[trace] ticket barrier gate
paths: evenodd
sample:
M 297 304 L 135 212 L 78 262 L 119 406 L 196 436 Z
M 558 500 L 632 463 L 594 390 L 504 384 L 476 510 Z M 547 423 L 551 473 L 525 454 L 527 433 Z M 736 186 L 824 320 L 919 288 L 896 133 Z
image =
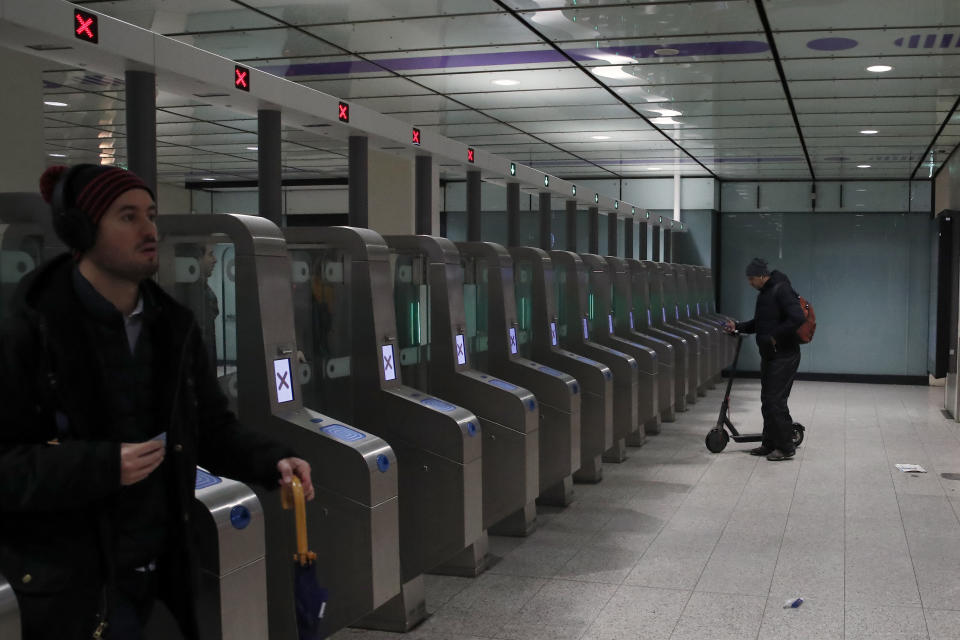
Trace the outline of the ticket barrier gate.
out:
M 641 333 L 634 316 L 632 294 L 629 269 L 626 259 L 610 256 L 606 256 L 605 260 L 609 279 L 610 303 L 615 334 L 629 342 L 636 343 L 654 351 L 657 357 L 657 401 L 658 413 L 655 419 L 649 420 L 645 425 L 646 433 L 659 433 L 661 422 L 671 422 L 676 420 L 675 409 L 676 364 L 674 347 L 668 342 Z
M 649 283 L 650 301 L 650 306 L 653 324 L 655 328 L 681 337 L 687 341 L 690 351 L 690 375 L 686 398 L 688 405 L 696 403 L 708 363 L 708 351 L 705 338 L 701 333 L 678 325 L 674 322 L 672 306 L 669 315 L 665 294 L 665 288 L 663 275 L 659 269 L 659 263 L 648 261 L 640 261 L 643 270 Z
M 400 594 L 398 479 L 397 458 L 385 440 L 304 406 L 301 382 L 312 376 L 309 366 L 298 358 L 291 293 L 291 264 L 283 237 L 275 224 L 256 216 L 224 215 L 165 215 L 159 218 L 160 242 L 159 284 L 188 302 L 210 298 L 187 293 L 191 287 L 210 288 L 220 307 L 215 328 L 217 370 L 231 405 L 245 424 L 283 442 L 311 464 L 316 497 L 307 510 L 309 545 L 318 553 L 317 565 L 320 582 L 330 595 L 323 623 L 328 634 L 357 620 Z M 278 493 L 260 494 L 265 515 L 267 596 L 270 639 L 281 640 L 296 637 L 293 565 L 290 561 L 293 536 L 289 515 L 282 512 Z M 217 269 L 208 269 L 197 257 L 206 247 L 219 256 Z
M 398 361 L 400 354 L 393 298 L 393 282 L 389 248 L 381 236 L 367 229 L 335 227 L 327 228 L 288 228 L 286 232 L 294 267 L 295 318 L 306 361 L 313 363 L 314 374 L 302 388 L 307 402 L 315 403 L 339 418 L 356 422 L 390 442 L 399 462 L 400 508 L 400 564 L 402 589 L 399 595 L 356 624 L 360 626 L 395 631 L 407 631 L 426 617 L 422 574 L 443 563 L 483 538 L 482 467 L 482 429 L 474 413 L 404 384 Z
M 539 490 L 537 503 L 564 507 L 572 501 L 573 474 L 580 466 L 581 394 L 577 380 L 570 375 L 521 356 L 520 327 L 518 323 L 512 259 L 503 246 L 487 242 L 457 243 L 464 269 L 464 296 L 468 342 L 475 366 L 481 370 L 533 391 L 539 404 Z
M 687 324 L 707 331 L 712 345 L 712 364 L 708 386 L 712 388 L 720 377 L 720 373 L 724 366 L 724 357 L 727 351 L 726 346 L 730 339 L 722 329 L 718 322 L 699 317 L 696 313 L 696 301 L 693 294 L 689 268 L 685 265 L 672 264 L 672 268 L 675 276 L 675 285 L 677 289 L 677 303 L 676 307 L 681 320 Z
M 686 268 L 690 274 L 691 280 L 694 284 L 695 299 L 693 309 L 695 309 L 696 315 L 702 318 L 714 321 L 720 325 L 722 330 L 726 322 L 735 320 L 716 311 L 716 307 L 712 276 L 712 271 L 709 267 L 695 266 L 687 266 Z M 737 347 L 735 339 L 731 338 L 722 342 L 724 349 L 721 363 L 731 363 L 736 354 Z M 727 364 L 723 364 L 724 369 Z
M 526 536 L 534 529 L 536 518 L 535 500 L 539 491 L 539 405 L 533 394 L 525 388 L 474 369 L 469 320 L 465 316 L 464 293 L 464 273 L 460 255 L 453 243 L 446 238 L 419 235 L 384 237 L 392 253 L 394 268 L 394 288 L 401 371 L 409 385 L 464 407 L 476 415 L 482 427 L 483 457 L 483 527 L 491 533 L 499 535 Z M 434 570 L 443 573 L 478 575 L 486 568 L 487 561 L 469 548 L 462 556 Z
M 1 193 L 0 198 L 0 302 L 0 318 L 7 313 L 6 307 L 21 279 L 46 260 L 67 250 L 54 234 L 51 224 L 50 206 L 36 193 Z
M 580 391 L 580 453 L 579 468 L 573 475 L 574 482 L 595 483 L 602 480 L 602 454 L 613 446 L 613 376 L 609 367 L 601 363 L 568 350 L 560 346 L 560 333 L 566 330 L 566 318 L 561 319 L 557 311 L 553 264 L 549 254 L 540 249 L 531 247 L 510 247 L 509 252 L 514 261 L 514 283 L 518 325 L 517 340 L 519 354 L 545 365 L 552 375 L 565 372 L 575 377 Z
M 0 638 L 8 638 L 12 640 L 20 638 L 21 634 L 21 630 L 18 603 L 14 591 L 3 575 L 0 575 Z
M 705 395 L 707 389 L 712 388 L 716 368 L 719 363 L 718 357 L 716 336 L 709 330 L 699 325 L 689 322 L 681 311 L 680 300 L 679 278 L 672 264 L 668 263 L 655 263 L 663 283 L 664 301 L 668 322 L 683 329 L 697 333 L 702 339 L 701 352 L 704 356 L 701 360 L 700 383 L 697 390 L 699 396 Z
M 633 357 L 637 361 L 638 394 L 638 423 L 642 425 L 640 432 L 643 436 L 635 443 L 641 445 L 646 434 L 659 433 L 661 421 L 659 410 L 659 364 L 657 352 L 652 348 L 620 335 L 617 330 L 618 319 L 615 314 L 610 266 L 605 258 L 594 254 L 579 254 L 588 275 L 587 283 L 588 313 L 591 334 L 597 343 L 604 345 Z
M 613 446 L 604 452 L 603 461 L 619 463 L 626 459 L 626 447 L 628 439 L 631 446 L 641 446 L 646 438 L 638 412 L 639 368 L 636 359 L 626 353 L 598 343 L 592 337 L 588 304 L 589 277 L 587 268 L 578 254 L 565 251 L 551 251 L 550 255 L 555 264 L 557 304 L 561 325 L 565 322 L 568 331 L 560 331 L 560 342 L 566 348 L 585 357 L 594 359 L 610 367 L 613 375 L 614 389 L 613 410 Z

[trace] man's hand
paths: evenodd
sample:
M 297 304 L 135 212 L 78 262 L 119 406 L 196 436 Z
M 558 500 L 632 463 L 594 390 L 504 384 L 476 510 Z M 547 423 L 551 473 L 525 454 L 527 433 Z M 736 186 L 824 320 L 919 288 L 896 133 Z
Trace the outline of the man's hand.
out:
M 122 443 L 120 452 L 121 462 L 121 486 L 129 486 L 139 482 L 149 475 L 163 462 L 165 455 L 165 442 L 157 440 L 153 440 L 141 443 Z
M 277 468 L 281 476 L 279 483 L 282 485 L 290 485 L 294 474 L 300 479 L 303 489 L 305 500 L 309 501 L 313 500 L 315 493 L 311 480 L 311 468 L 308 462 L 302 459 L 294 457 L 281 459 L 277 464 Z
M 731 320 L 726 320 L 724 326 L 726 333 L 734 333 L 736 330 L 736 326 L 735 322 Z

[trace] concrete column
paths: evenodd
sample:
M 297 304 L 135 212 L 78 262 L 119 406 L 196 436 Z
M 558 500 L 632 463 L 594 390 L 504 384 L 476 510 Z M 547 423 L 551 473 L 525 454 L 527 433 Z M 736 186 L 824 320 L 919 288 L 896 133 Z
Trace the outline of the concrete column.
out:
M 618 247 L 618 217 L 616 212 L 608 212 L 608 248 L 607 255 L 615 256 L 619 256 Z
M 415 189 L 416 163 L 414 158 L 396 155 L 375 149 L 368 149 L 368 181 L 366 199 L 368 203 L 368 218 L 369 228 L 383 235 L 410 235 L 416 232 L 415 202 L 416 198 Z
M 567 240 L 566 245 L 566 250 L 576 252 L 577 250 L 577 200 L 566 200 L 565 224 Z
M 552 237 L 551 220 L 552 210 L 551 193 L 542 191 L 539 195 L 539 245 L 541 249 L 548 251 L 552 249 Z
M 281 122 L 281 113 L 277 110 L 258 110 L 258 177 L 259 215 L 273 222 L 278 226 L 282 226 L 283 206 L 282 179 Z
M 431 156 L 417 156 L 415 160 L 415 234 L 433 235 L 434 190 L 434 179 L 433 162 Z
M 590 207 L 588 210 L 588 247 L 587 252 L 593 254 L 599 253 L 599 209 L 596 207 Z
M 125 75 L 125 90 L 126 136 L 128 168 L 135 173 L 156 193 L 157 189 L 156 88 L 156 75 L 151 72 L 126 70 Z
M 641 260 L 648 260 L 650 253 L 648 249 L 648 243 L 649 245 L 648 237 L 650 225 L 646 222 L 642 221 L 638 223 L 639 241 L 638 245 L 639 249 L 638 258 Z
M 481 213 L 482 209 L 481 194 L 481 171 L 467 171 L 466 194 L 467 234 L 467 240 L 473 242 L 482 241 L 482 226 Z
M 364 136 L 349 136 L 349 143 L 348 224 L 354 227 L 369 228 L 369 202 L 368 197 L 369 185 L 369 148 L 368 139 Z
M 625 245 L 625 252 L 624 257 L 629 259 L 634 257 L 634 241 L 635 237 L 634 232 L 634 221 L 632 215 L 625 218 L 624 223 Z
M 507 212 L 508 234 L 508 246 L 513 247 L 520 246 L 520 183 L 507 183 Z
M 0 48 L 0 75 L 3 79 L 3 97 L 0 101 L 0 118 L 6 124 L 3 143 L 6 151 L 0 155 L 0 192 L 39 192 L 39 179 L 49 163 L 44 141 L 44 109 L 55 113 L 58 107 L 44 107 L 42 70 L 50 65 L 39 58 L 6 48 Z M 65 154 L 65 158 L 50 158 L 50 164 L 72 164 L 85 161 L 98 161 L 90 158 L 77 157 L 69 150 L 51 149 L 48 151 Z M 51 95 L 48 99 L 57 100 Z

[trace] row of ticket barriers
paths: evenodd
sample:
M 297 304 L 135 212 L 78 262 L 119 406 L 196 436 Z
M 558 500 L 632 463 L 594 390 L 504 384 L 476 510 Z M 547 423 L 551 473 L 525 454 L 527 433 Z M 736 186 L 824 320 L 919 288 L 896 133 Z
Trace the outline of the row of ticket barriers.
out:
M 455 243 L 433 236 L 381 236 L 370 230 L 344 227 L 280 229 L 263 218 L 239 215 L 164 215 L 160 216 L 159 284 L 194 311 L 222 386 L 241 421 L 287 443 L 312 465 L 317 499 L 308 508 L 309 546 L 317 552 L 318 578 L 328 594 L 323 623 L 327 634 L 349 625 L 403 632 L 425 619 L 424 573 L 478 576 L 489 565 L 488 534 L 526 536 L 536 527 L 536 504 L 567 506 L 572 500 L 574 483 L 600 483 L 604 464 L 620 462 L 713 386 L 736 349 L 714 305 L 712 273 L 706 268 L 480 242 Z M 282 513 L 278 496 L 198 470 L 196 510 L 204 576 L 202 610 L 205 637 L 249 640 L 296 638 L 292 565 L 293 522 Z M 5 307 L 16 283 L 40 262 L 61 250 L 45 223 L 49 209 L 33 194 L 4 194 L 0 199 L 0 302 Z M 0 638 L 16 618 L 15 598 L 0 577 Z M 177 637 L 161 619 L 151 629 L 151 637 Z

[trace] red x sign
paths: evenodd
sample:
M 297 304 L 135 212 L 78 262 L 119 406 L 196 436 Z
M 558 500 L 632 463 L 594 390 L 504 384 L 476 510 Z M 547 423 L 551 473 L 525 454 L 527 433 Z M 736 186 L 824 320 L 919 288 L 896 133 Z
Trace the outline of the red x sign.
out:
M 75 22 L 75 37 L 88 42 L 98 43 L 97 15 L 77 10 L 74 14 Z
M 349 122 L 349 103 L 339 102 L 338 105 L 338 117 L 339 121 L 344 122 Z
M 468 148 L 467 159 L 469 163 L 474 163 L 475 159 L 475 152 L 473 148 Z
M 235 65 L 235 76 L 234 80 L 235 88 L 245 91 L 249 91 L 250 89 L 249 69 L 238 65 Z
M 417 128 L 412 128 L 412 144 L 419 146 L 421 143 L 421 131 Z

